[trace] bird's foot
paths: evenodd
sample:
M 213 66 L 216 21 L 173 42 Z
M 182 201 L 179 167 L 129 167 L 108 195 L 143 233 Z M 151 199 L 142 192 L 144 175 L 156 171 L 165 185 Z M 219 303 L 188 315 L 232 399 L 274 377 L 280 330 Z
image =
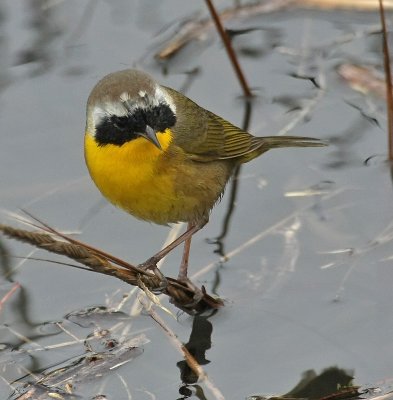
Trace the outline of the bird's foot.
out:
M 151 271 L 159 278 L 159 282 L 158 286 L 154 287 L 151 291 L 155 294 L 159 294 L 163 293 L 166 289 L 168 285 L 168 281 L 164 274 L 163 274 L 157 266 L 157 265 L 158 260 L 154 256 L 143 262 L 136 267 L 144 271 Z
M 193 296 L 192 302 L 185 305 L 188 308 L 194 308 L 203 298 L 206 293 L 205 287 L 203 286 L 200 288 L 195 285 L 188 277 L 180 276 L 179 274 L 178 281 L 180 282 L 189 288 L 194 293 Z

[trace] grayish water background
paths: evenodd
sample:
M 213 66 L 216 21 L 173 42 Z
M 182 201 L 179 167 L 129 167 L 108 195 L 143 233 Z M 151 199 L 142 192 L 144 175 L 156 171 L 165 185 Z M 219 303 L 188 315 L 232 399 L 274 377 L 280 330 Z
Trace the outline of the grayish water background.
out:
M 295 12 L 227 24 L 231 27 L 258 27 L 263 28 L 236 40 L 235 45 L 253 44 L 258 50 L 262 42 L 263 58 L 239 58 L 249 82 L 260 96 L 254 105 L 250 130 L 257 135 L 273 135 L 296 117 L 296 111 L 289 112 L 290 106 L 283 106 L 274 100 L 284 96 L 303 104 L 318 93 L 309 80 L 295 79 L 289 75 L 304 68 L 305 75 L 315 74 L 326 81 L 326 90 L 307 120 L 298 124 L 289 134 L 325 138 L 350 136 L 347 143 L 325 149 L 294 149 L 273 151 L 245 166 L 240 179 L 240 189 L 230 233 L 224 244 L 229 252 L 288 217 L 262 240 L 240 252 L 219 268 L 219 257 L 205 240 L 218 235 L 227 204 L 226 198 L 214 209 L 210 223 L 193 241 L 190 272 L 195 273 L 208 264 L 217 262 L 217 267 L 197 278 L 209 291 L 218 271 L 220 279 L 217 292 L 228 301 L 226 307 L 209 320 L 213 324 L 212 347 L 207 353 L 206 371 L 228 399 L 241 399 L 253 393 L 269 394 L 286 392 L 294 386 L 305 369 L 319 370 L 334 365 L 353 370 L 356 383 L 374 385 L 391 376 L 393 355 L 392 284 L 393 276 L 389 235 L 392 229 L 391 180 L 387 165 L 378 160 L 367 167 L 362 163 L 369 157 L 386 153 L 384 103 L 358 95 L 340 81 L 334 69 L 338 63 L 350 60 L 380 64 L 376 37 L 364 37 L 328 51 L 324 46 L 354 30 L 363 30 L 379 21 L 377 14 Z M 201 72 L 186 93 L 193 100 L 238 125 L 242 122 L 243 109 L 240 88 L 220 42 L 213 34 L 206 45 L 200 43 L 169 65 L 169 74 L 164 76 L 152 57 L 154 48 L 163 36 L 159 34 L 161 29 L 196 11 L 206 14 L 203 2 L 161 1 L 114 1 L 91 3 L 86 17 L 83 13 L 88 1 L 70 1 L 53 4 L 48 15 L 33 27 L 34 12 L 27 1 L 5 1 L 0 6 L 3 17 L 0 27 L 1 76 L 0 113 L 0 205 L 4 210 L 13 211 L 23 207 L 57 229 L 76 231 L 93 205 L 100 201 L 100 195 L 89 178 L 83 161 L 83 135 L 86 98 L 97 80 L 107 73 L 132 66 L 146 70 L 167 86 L 180 89 L 185 79 L 183 71 L 200 66 Z M 127 292 L 130 288 L 116 279 L 42 262 L 28 261 L 12 277 L 21 284 L 28 299 L 25 311 L 36 324 L 59 320 L 70 311 L 107 303 L 118 290 Z M 170 229 L 138 221 L 107 204 L 82 227 L 81 239 L 134 263 L 143 261 L 161 246 Z M 150 341 L 141 357 L 120 370 L 136 399 L 149 398 L 141 390 L 148 390 L 161 399 L 176 399 L 181 382 L 176 364 L 181 359 L 160 330 L 147 316 L 133 319 L 131 330 L 146 329 Z M 187 342 L 193 320 L 184 314 L 178 322 L 164 316 L 180 340 Z M 43 368 L 79 351 L 66 349 L 71 352 L 37 354 L 38 365 Z M 322 197 L 286 197 L 284 193 L 303 190 L 321 184 L 328 192 Z M 175 277 L 180 257 L 176 250 L 164 264 L 165 274 Z M 358 105 L 377 118 L 383 129 L 366 120 L 348 102 Z M 12 254 L 25 255 L 32 249 L 7 240 L 6 244 Z M 3 314 L 3 322 L 20 329 L 17 314 Z M 39 61 L 26 63 L 20 55 L 24 50 L 35 51 Z M 303 45 L 311 58 L 291 57 L 284 49 L 300 51 Z M 13 343 L 13 335 L 3 327 L 0 342 Z M 123 398 L 121 388 L 112 383 L 112 398 Z M 269 47 L 267 37 L 274 30 L 278 46 Z M 369 244 L 386 229 L 386 235 L 375 245 Z M 327 254 L 340 249 L 353 249 L 353 253 Z M 1 393 L 10 393 L 4 382 L 0 382 Z M 34 256 L 56 258 L 41 252 Z

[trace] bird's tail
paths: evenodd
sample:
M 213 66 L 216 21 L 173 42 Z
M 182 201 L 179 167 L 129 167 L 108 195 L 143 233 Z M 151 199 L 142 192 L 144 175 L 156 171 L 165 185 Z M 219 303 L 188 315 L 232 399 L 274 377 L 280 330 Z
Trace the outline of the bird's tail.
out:
M 247 154 L 243 154 L 243 162 L 247 162 L 256 157 L 271 149 L 277 148 L 294 147 L 323 147 L 328 145 L 328 143 L 319 139 L 307 137 L 293 136 L 270 136 L 266 137 L 252 137 L 252 143 L 250 147 L 251 151 Z
M 261 147 L 266 148 L 265 152 L 270 149 L 276 148 L 287 147 L 320 147 L 327 146 L 327 143 L 319 139 L 307 137 L 289 136 L 269 136 L 271 137 L 256 138 L 260 140 Z

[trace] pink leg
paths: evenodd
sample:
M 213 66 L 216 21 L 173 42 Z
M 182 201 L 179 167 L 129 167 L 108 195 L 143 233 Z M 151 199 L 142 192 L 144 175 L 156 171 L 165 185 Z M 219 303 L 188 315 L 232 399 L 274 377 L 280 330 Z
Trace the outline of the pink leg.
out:
M 184 242 L 184 247 L 182 259 L 179 270 L 178 279 L 180 280 L 184 280 L 188 279 L 187 275 L 189 258 L 192 236 L 189 236 Z M 189 230 L 193 228 L 193 226 L 190 222 L 187 229 Z
M 163 249 L 138 266 L 139 268 L 148 269 L 156 269 L 156 264 L 171 251 L 185 241 L 183 256 L 179 272 L 179 279 L 183 278 L 186 279 L 187 277 L 187 273 L 188 259 L 192 236 L 201 229 L 207 223 L 207 219 L 195 224 L 189 223 L 186 231 L 171 243 Z

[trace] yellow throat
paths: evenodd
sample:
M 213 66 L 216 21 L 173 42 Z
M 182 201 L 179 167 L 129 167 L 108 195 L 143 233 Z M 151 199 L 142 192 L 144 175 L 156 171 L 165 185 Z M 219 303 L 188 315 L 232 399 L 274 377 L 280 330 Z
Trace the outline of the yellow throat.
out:
M 140 138 L 127 142 L 120 146 L 112 144 L 99 146 L 91 133 L 85 132 L 85 158 L 91 177 L 103 195 L 115 205 L 122 208 L 140 219 L 151 220 L 157 223 L 166 223 L 165 218 L 162 214 L 173 202 L 175 198 L 170 170 L 166 172 L 164 155 L 173 137 L 169 128 L 164 131 L 157 134 L 162 150 L 159 149 L 144 138 Z

